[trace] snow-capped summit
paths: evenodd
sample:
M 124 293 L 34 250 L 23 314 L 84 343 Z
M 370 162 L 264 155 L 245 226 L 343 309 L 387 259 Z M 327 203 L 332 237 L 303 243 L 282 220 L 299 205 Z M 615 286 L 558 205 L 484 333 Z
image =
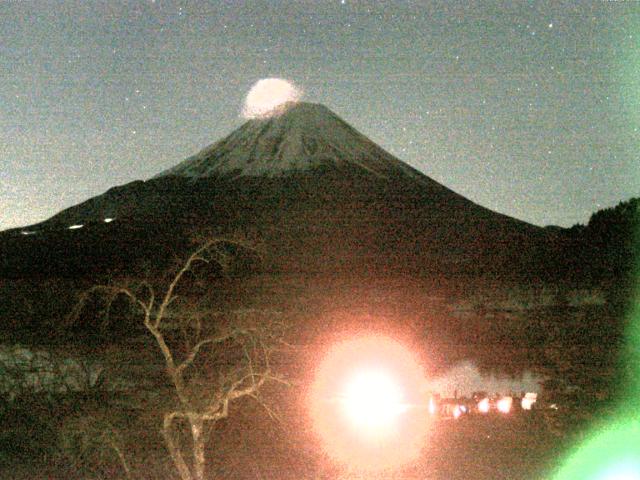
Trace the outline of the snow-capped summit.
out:
M 192 178 L 252 176 L 278 177 L 316 168 L 354 168 L 381 178 L 404 176 L 417 180 L 425 176 L 397 159 L 356 130 L 323 105 L 301 102 L 285 105 L 280 114 L 248 121 L 225 138 L 205 148 L 195 155 L 154 177 L 174 176 Z

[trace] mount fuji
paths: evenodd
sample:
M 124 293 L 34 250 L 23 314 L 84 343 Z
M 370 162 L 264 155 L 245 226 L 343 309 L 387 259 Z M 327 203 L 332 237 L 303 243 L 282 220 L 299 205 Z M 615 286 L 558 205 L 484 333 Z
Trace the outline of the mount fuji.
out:
M 200 231 L 222 233 L 249 232 L 263 243 L 265 256 L 259 268 L 272 272 L 377 272 L 510 275 L 527 275 L 539 269 L 539 262 L 553 249 L 555 238 L 553 232 L 483 208 L 435 181 L 385 151 L 321 104 L 302 103 L 288 104 L 279 115 L 247 121 L 230 135 L 153 178 L 120 186 L 63 211 L 41 223 L 0 233 L 0 276 L 59 275 L 85 275 L 117 268 L 131 269 L 141 262 L 159 261 L 183 247 L 188 236 Z
M 176 176 L 196 179 L 210 177 L 278 177 L 291 175 L 299 172 L 320 169 L 350 169 L 379 178 L 405 177 L 417 181 L 423 181 L 426 177 L 386 152 L 346 123 L 327 108 L 321 105 L 306 103 L 289 105 L 284 114 L 266 119 L 249 121 L 225 138 L 155 177 Z

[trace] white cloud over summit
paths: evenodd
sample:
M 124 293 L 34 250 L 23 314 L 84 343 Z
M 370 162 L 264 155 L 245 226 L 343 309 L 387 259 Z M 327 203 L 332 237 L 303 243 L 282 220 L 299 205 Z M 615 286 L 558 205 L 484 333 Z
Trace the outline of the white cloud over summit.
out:
M 266 118 L 282 113 L 287 104 L 296 103 L 301 99 L 303 92 L 291 82 L 280 78 L 268 78 L 257 81 L 251 88 L 246 97 L 242 111 L 242 116 L 247 119 Z

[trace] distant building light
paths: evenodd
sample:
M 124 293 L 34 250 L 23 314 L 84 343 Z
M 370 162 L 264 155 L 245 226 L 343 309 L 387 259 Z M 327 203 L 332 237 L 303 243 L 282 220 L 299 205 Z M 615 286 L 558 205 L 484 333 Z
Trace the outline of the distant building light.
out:
M 68 227 L 69 230 L 73 230 L 82 228 L 85 226 L 82 224 L 75 224 Z
M 453 415 L 454 419 L 458 419 L 462 414 L 463 413 L 462 408 L 458 405 L 456 405 L 453 410 Z
M 512 406 L 513 400 L 513 398 L 509 396 L 505 396 L 500 399 L 497 403 L 497 408 L 500 412 L 505 413 L 505 414 L 510 412 Z
M 529 392 L 525 394 L 526 395 L 522 398 L 521 405 L 523 410 L 531 410 L 533 406 L 533 404 L 535 404 L 537 400 L 537 393 L 531 392 Z
M 109 223 L 113 221 L 114 219 L 115 218 L 108 217 L 106 218 L 104 218 L 104 223 Z
M 32 231 L 24 230 L 20 232 L 21 234 L 26 236 L 27 235 L 33 235 L 37 233 L 38 232 Z
M 490 403 L 489 398 L 484 398 L 478 402 L 477 406 L 480 413 L 488 413 L 490 409 Z

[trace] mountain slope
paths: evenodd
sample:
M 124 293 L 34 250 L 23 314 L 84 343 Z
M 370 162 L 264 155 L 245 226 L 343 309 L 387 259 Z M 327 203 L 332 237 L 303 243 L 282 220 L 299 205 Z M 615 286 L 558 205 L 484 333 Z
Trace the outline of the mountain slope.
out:
M 426 272 L 510 275 L 530 273 L 552 244 L 553 233 L 480 207 L 436 182 L 389 154 L 321 105 L 301 103 L 272 118 L 248 121 L 229 136 L 146 182 L 137 181 L 117 188 L 63 211 L 41 224 L 0 234 L 0 268 L 4 275 L 46 270 L 68 274 L 101 271 L 117 264 L 133 267 L 140 261 L 163 257 L 185 246 L 185 239 L 195 231 L 251 232 L 266 246 L 263 268 L 269 271 L 383 272 Z
M 362 135 L 324 106 L 307 103 L 300 103 L 291 106 L 284 114 L 268 118 L 249 121 L 222 140 L 206 148 L 172 168 L 154 177 L 177 176 L 197 179 L 216 176 L 252 176 L 273 177 L 290 175 L 296 172 L 319 168 L 330 168 L 341 169 L 348 166 L 381 178 L 402 176 L 423 182 L 426 177 L 391 155 Z

